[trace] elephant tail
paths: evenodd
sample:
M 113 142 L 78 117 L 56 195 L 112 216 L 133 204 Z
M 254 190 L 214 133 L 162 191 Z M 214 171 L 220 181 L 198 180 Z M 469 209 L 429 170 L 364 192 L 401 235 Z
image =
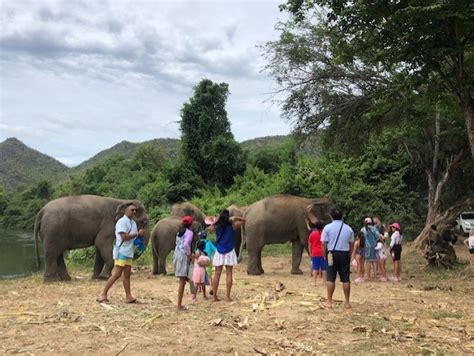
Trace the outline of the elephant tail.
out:
M 38 241 L 39 237 L 39 233 L 41 225 L 41 221 L 43 216 L 43 210 L 42 208 L 38 214 L 37 214 L 34 225 L 34 238 L 35 244 L 36 264 L 37 269 L 38 271 L 41 267 L 41 262 L 39 252 L 39 243 Z

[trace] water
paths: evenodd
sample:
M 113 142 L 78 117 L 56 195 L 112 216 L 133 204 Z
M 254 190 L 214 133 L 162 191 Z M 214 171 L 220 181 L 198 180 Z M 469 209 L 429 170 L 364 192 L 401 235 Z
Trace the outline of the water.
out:
M 19 231 L 0 229 L 0 278 L 12 278 L 30 275 L 36 271 L 36 262 L 33 232 L 29 231 Z M 41 259 L 43 255 L 42 245 L 40 241 L 39 245 Z M 44 265 L 42 260 L 42 266 Z

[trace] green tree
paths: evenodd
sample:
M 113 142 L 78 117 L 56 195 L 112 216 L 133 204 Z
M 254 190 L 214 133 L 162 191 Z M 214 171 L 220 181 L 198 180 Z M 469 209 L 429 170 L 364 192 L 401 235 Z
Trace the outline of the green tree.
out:
M 339 60 L 354 64 L 360 61 L 374 65 L 381 65 L 383 69 L 389 72 L 395 71 L 402 74 L 414 88 L 432 82 L 433 78 L 441 83 L 458 101 L 460 111 L 463 115 L 470 145 L 471 157 L 474 157 L 474 99 L 473 95 L 474 85 L 474 3 L 470 0 L 418 0 L 398 1 L 385 0 L 375 1 L 323 0 L 318 2 L 327 12 L 327 20 L 326 27 L 330 30 L 333 50 Z M 302 21 L 315 12 L 322 11 L 312 1 L 290 0 L 282 7 L 293 13 L 298 21 Z
M 205 78 L 195 86 L 193 95 L 188 102 L 183 105 L 180 124 L 182 136 L 182 161 L 197 173 L 202 179 L 205 184 L 211 185 L 215 184 L 221 187 L 229 186 L 232 182 L 232 177 L 243 173 L 245 166 L 245 157 L 240 146 L 235 142 L 225 108 L 226 103 L 229 93 L 228 84 L 224 83 L 217 84 Z

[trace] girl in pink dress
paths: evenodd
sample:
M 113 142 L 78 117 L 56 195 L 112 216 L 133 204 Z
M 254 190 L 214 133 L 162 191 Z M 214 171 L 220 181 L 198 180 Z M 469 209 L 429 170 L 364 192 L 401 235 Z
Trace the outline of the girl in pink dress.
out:
M 197 290 L 203 290 L 203 297 L 206 301 L 207 299 L 205 284 L 206 280 L 206 272 L 205 267 L 210 264 L 210 260 L 204 251 L 197 250 L 195 254 L 193 274 L 192 279 L 196 286 Z

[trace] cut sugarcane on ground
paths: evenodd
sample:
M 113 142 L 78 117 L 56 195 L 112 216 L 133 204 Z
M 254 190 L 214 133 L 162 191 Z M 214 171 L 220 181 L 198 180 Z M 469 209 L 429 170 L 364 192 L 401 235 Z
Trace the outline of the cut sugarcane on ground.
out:
M 141 304 L 124 304 L 123 299 L 123 287 L 117 282 L 109 294 L 110 304 L 98 304 L 95 299 L 104 282 L 90 280 L 89 270 L 72 270 L 73 282 L 43 284 L 40 274 L 22 279 L 0 281 L 0 353 L 57 354 L 148 354 L 156 352 L 168 353 L 247 354 L 271 355 L 280 354 L 379 352 L 386 353 L 428 353 L 467 354 L 474 353 L 474 275 L 468 264 L 468 252 L 459 244 L 456 249 L 461 262 L 452 270 L 426 268 L 424 257 L 406 248 L 403 257 L 402 283 L 367 282 L 359 285 L 352 284 L 352 311 L 345 311 L 342 304 L 342 286 L 337 283 L 334 308 L 328 311 L 320 306 L 326 294 L 323 286 L 313 287 L 309 275 L 309 258 L 304 259 L 302 265 L 305 275 L 289 275 L 291 252 L 264 258 L 265 275 L 261 276 L 247 276 L 245 260 L 236 269 L 233 293 L 234 301 L 213 303 L 198 296 L 198 302 L 189 306 L 186 312 L 175 311 L 178 282 L 173 276 L 152 276 L 148 268 L 135 270 L 132 279 L 132 289 Z M 221 296 L 226 284 L 221 281 Z M 391 261 L 387 261 L 388 270 L 391 271 Z

